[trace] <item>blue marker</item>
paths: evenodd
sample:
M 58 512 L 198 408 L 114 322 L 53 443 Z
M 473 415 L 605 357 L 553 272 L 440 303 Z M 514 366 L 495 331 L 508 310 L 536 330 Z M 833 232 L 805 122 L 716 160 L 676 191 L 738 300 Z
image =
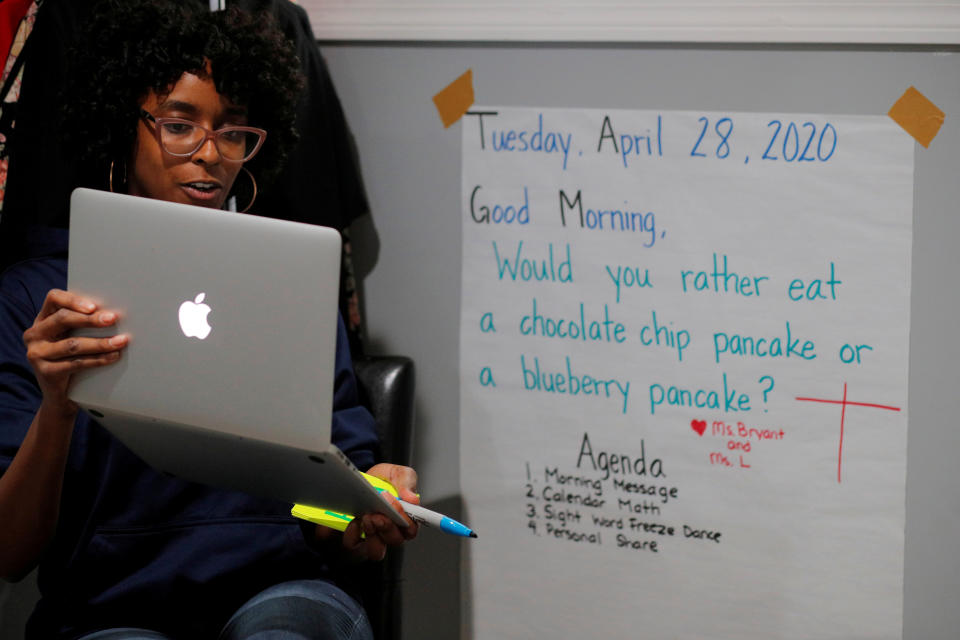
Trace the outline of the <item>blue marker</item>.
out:
M 442 531 L 450 534 L 465 537 L 478 538 L 477 534 L 466 526 L 448 517 L 428 509 L 399 500 L 398 501 L 406 514 L 419 523 L 438 528 Z

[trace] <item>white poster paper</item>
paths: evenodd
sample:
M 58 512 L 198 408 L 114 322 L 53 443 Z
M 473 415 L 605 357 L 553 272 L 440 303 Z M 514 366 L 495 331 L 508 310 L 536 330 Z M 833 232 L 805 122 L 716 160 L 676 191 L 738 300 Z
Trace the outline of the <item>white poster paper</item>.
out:
M 473 636 L 479 640 L 511 638 L 900 638 L 902 618 L 913 140 L 886 117 L 759 113 L 676 112 L 478 107 L 463 118 L 461 400 L 461 467 L 467 520 L 480 534 L 469 545 Z

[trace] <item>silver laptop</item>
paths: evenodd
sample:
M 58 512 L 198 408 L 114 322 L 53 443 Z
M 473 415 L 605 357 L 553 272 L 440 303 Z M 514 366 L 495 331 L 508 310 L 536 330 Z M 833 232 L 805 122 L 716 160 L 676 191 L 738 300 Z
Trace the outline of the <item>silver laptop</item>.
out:
M 155 468 L 189 480 L 346 513 L 381 512 L 401 526 L 404 521 L 330 440 L 339 289 L 340 236 L 334 229 L 79 188 L 71 197 L 68 288 L 121 313 L 115 328 L 84 331 L 86 335 L 130 334 L 131 340 L 119 362 L 79 374 L 69 395 L 129 448 Z

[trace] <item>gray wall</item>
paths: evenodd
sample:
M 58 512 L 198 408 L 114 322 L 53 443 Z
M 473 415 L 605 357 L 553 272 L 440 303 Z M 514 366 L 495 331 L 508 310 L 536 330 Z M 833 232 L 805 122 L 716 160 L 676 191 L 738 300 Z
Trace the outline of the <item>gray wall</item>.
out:
M 960 344 L 955 331 L 960 310 L 960 255 L 955 246 L 959 234 L 960 168 L 960 61 L 953 50 L 749 46 L 741 47 L 380 44 L 320 43 L 357 143 L 373 216 L 355 225 L 355 248 L 361 273 L 370 351 L 410 354 L 418 366 L 418 415 L 414 455 L 425 503 L 459 514 L 458 358 L 460 281 L 460 125 L 444 131 L 430 98 L 468 68 L 472 68 L 478 105 L 884 114 L 909 85 L 914 85 L 946 113 L 946 123 L 928 150 L 917 145 L 910 368 L 904 638 L 955 640 L 960 623 L 960 453 L 960 395 L 954 389 Z M 406 554 L 404 638 L 455 638 L 470 618 L 469 598 L 464 585 L 460 542 L 426 530 Z

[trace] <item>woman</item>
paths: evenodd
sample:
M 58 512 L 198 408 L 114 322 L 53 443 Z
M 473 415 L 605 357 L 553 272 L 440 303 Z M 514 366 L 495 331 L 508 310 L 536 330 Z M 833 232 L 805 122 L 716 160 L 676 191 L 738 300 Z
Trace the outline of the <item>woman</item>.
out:
M 0 520 L 0 575 L 16 578 L 39 563 L 41 600 L 28 625 L 28 638 L 247 638 L 258 632 L 286 631 L 298 638 L 368 638 L 372 635 L 361 608 L 330 581 L 331 566 L 352 559 L 382 559 L 386 549 L 416 535 L 416 524 L 401 530 L 382 515 L 367 514 L 355 520 L 342 535 L 325 528 L 304 526 L 289 515 L 289 505 L 181 481 L 149 469 L 69 400 L 66 392 L 75 371 L 110 365 L 121 358 L 130 337 L 122 333 L 103 339 L 70 337 L 74 328 L 114 326 L 117 313 L 66 291 L 66 261 L 62 253 L 17 263 L 0 278 Z M 82 161 L 84 184 L 154 198 L 221 209 L 234 192 L 242 209 L 278 168 L 295 135 L 291 126 L 299 81 L 296 61 L 282 37 L 264 20 L 233 11 L 210 14 L 160 2 L 136 3 L 115 0 L 99 7 L 76 56 L 75 83 L 67 90 L 66 142 Z M 355 463 L 399 487 L 403 499 L 415 502 L 416 473 L 405 467 L 372 464 L 376 438 L 369 413 L 356 405 L 356 391 L 341 331 L 338 349 L 333 439 Z

